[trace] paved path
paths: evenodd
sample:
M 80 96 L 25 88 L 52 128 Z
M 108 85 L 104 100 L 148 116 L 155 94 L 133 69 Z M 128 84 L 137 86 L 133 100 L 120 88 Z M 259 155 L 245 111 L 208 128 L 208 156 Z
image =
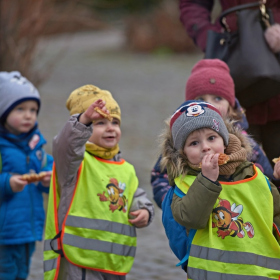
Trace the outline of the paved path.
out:
M 158 145 L 157 138 L 163 127 L 164 121 L 184 99 L 185 84 L 193 65 L 202 57 L 201 53 L 186 55 L 161 55 L 133 54 L 124 50 L 122 33 L 118 31 L 106 31 L 108 32 L 85 33 L 70 37 L 64 36 L 43 43 L 45 50 L 45 57 L 52 55 L 60 48 L 67 45 L 64 54 L 57 60 L 57 66 L 52 72 L 49 79 L 40 89 L 42 104 L 39 119 L 40 127 L 48 142 L 46 149 L 51 154 L 51 142 L 53 137 L 61 128 L 68 118 L 68 112 L 65 107 L 66 100 L 71 91 L 80 86 L 87 84 L 93 84 L 101 88 L 111 91 L 122 109 L 122 137 L 120 145 L 124 158 L 135 166 L 141 186 L 147 191 L 149 198 L 153 200 L 150 182 L 150 172 L 158 156 Z M 134 265 L 127 277 L 128 280 L 150 280 L 159 279 L 163 280 L 186 279 L 186 275 L 181 268 L 176 267 L 177 260 L 169 248 L 161 221 L 161 212 L 155 204 L 156 215 L 153 223 L 147 228 L 138 230 L 138 246 Z M 43 254 L 42 242 L 38 242 L 36 251 L 33 260 L 29 280 L 38 280 L 43 279 L 42 253 Z M 40 63 L 44 64 L 45 58 L 40 57 Z

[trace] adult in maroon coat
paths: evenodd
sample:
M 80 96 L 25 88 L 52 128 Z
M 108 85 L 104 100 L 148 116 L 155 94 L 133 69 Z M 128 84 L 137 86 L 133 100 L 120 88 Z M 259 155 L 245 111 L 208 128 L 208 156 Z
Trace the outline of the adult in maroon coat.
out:
M 262 143 L 264 149 L 269 159 L 271 160 L 276 157 L 280 156 L 280 88 L 279 91 L 279 95 L 270 99 L 269 100 L 246 109 L 246 115 L 250 125 L 249 132 L 253 135 L 254 139 Z M 180 18 L 188 34 L 193 40 L 196 45 L 204 52 L 206 47 L 207 35 L 208 30 L 213 30 L 217 32 L 222 32 L 223 30 L 218 20 L 218 19 L 213 23 L 211 18 L 211 14 L 215 0 L 180 0 Z M 274 53 L 280 52 L 280 0 L 267 0 L 266 7 L 270 8 L 272 11 L 275 24 L 266 30 L 265 36 L 269 45 Z M 219 0 L 221 5 L 222 11 L 235 6 L 248 3 L 257 2 L 257 0 Z M 232 31 L 237 30 L 236 15 L 233 13 L 226 17 L 227 23 Z

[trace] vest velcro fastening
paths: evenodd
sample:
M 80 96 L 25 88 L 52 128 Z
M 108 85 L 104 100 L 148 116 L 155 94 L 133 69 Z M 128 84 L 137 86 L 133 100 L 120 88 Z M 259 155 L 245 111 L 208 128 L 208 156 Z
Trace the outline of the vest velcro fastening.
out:
M 61 243 L 61 232 L 62 234 L 61 230 L 54 238 L 50 240 L 49 244 L 52 250 L 56 253 L 62 256 L 62 257 L 64 256 L 63 253 L 62 249 L 58 249 L 58 242 Z

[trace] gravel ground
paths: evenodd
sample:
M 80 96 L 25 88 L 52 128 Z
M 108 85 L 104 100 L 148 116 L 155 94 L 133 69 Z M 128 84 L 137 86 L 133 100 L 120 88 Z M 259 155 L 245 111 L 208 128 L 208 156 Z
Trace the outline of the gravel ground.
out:
M 122 137 L 120 145 L 123 156 L 126 160 L 134 165 L 139 178 L 140 186 L 146 190 L 149 198 L 153 201 L 152 190 L 150 184 L 150 172 L 158 156 L 158 143 L 157 138 L 164 125 L 164 121 L 180 104 L 184 99 L 185 84 L 193 65 L 202 57 L 201 52 L 181 55 L 174 55 L 165 53 L 149 54 L 134 54 L 127 51 L 123 48 L 124 43 L 123 32 L 114 30 L 104 32 L 84 33 L 71 36 L 61 36 L 43 41 L 42 46 L 44 52 L 37 64 L 42 65 L 63 47 L 63 51 L 59 56 L 48 80 L 39 88 L 42 100 L 42 106 L 39 117 L 40 127 L 48 142 L 46 149 L 51 154 L 51 144 L 53 136 L 59 131 L 67 120 L 69 115 L 65 105 L 66 100 L 72 90 L 86 84 L 93 84 L 103 89 L 110 90 L 122 108 Z M 186 279 L 186 275 L 181 268 L 176 267 L 177 260 L 169 248 L 161 221 L 161 211 L 155 204 L 156 214 L 155 219 L 149 227 L 138 230 L 138 246 L 133 267 L 126 279 L 131 280 L 144 279 L 148 280 L 159 279 L 163 280 Z M 28 280 L 38 280 L 43 279 L 43 242 L 38 242 L 36 251 L 32 260 L 31 272 Z

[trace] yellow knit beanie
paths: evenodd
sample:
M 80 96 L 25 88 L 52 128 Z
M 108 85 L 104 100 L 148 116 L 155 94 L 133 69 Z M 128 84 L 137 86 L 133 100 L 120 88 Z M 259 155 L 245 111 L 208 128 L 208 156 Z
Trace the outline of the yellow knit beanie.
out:
M 66 102 L 66 108 L 70 111 L 70 115 L 83 113 L 92 103 L 99 99 L 103 99 L 106 103 L 105 105 L 109 112 L 112 117 L 117 118 L 121 122 L 121 111 L 119 106 L 109 91 L 103 90 L 93 85 L 85 85 L 73 91 Z

